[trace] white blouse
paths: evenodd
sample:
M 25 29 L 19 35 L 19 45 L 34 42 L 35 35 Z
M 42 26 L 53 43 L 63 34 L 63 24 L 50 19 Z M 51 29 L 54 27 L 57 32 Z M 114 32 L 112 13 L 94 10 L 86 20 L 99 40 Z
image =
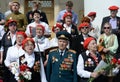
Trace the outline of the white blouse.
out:
M 49 39 L 44 37 L 45 36 L 42 37 L 37 39 L 35 38 L 37 37 L 33 38 L 35 42 L 35 47 L 34 51 L 39 52 L 38 47 L 39 45 L 39 47 L 40 51 L 43 52 L 44 52 L 45 49 L 49 48 L 50 44 L 49 43 Z M 38 46 L 36 45 L 38 44 Z M 36 42 L 36 40 L 37 40 L 37 41 Z
M 24 54 L 25 53 L 23 49 L 22 48 L 21 46 L 19 49 L 18 49 L 16 45 L 13 46 L 8 48 L 7 54 L 6 58 L 4 62 L 7 67 L 10 66 L 11 63 L 14 62 L 18 62 L 20 56 Z
M 27 25 L 25 33 L 28 35 L 30 35 L 30 27 L 29 29 L 30 26 L 34 28 L 37 26 L 37 23 L 33 22 L 31 23 L 28 25 Z M 42 25 L 45 27 L 45 33 L 50 34 L 51 32 L 50 27 L 49 29 L 49 25 L 44 22 L 39 21 L 41 22 L 38 23 Z
M 90 78 L 91 72 L 90 72 L 86 70 L 84 70 L 84 61 L 82 55 L 81 57 L 81 53 L 78 58 L 77 69 L 77 73 L 80 77 L 85 78 Z M 89 51 L 86 51 L 86 55 L 90 54 L 89 53 Z

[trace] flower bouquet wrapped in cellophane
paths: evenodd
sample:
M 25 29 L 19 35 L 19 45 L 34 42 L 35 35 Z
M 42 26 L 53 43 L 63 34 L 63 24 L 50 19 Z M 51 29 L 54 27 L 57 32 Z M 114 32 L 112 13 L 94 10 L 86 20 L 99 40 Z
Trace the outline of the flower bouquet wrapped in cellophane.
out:
M 117 60 L 117 59 L 113 57 L 114 58 L 112 58 L 110 63 L 107 63 L 103 60 L 100 61 L 100 62 L 95 69 L 94 72 L 98 72 L 99 75 L 98 76 L 102 73 L 103 73 L 104 70 L 104 74 L 106 74 L 110 76 L 114 76 L 113 69 L 115 69 L 119 64 L 120 66 L 120 60 Z M 92 82 L 95 78 L 91 77 L 92 78 L 89 78 L 88 82 Z

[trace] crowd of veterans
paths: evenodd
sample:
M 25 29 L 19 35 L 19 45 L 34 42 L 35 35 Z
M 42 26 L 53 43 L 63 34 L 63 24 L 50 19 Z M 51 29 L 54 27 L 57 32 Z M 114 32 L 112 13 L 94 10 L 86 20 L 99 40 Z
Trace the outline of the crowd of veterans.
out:
M 19 11 L 20 5 L 21 4 L 18 2 L 13 1 L 9 3 L 9 10 L 4 13 L 6 14 L 0 13 L 0 81 L 3 82 L 64 82 L 92 82 L 88 80 L 91 78 L 96 78 L 92 81 L 95 82 L 120 82 L 120 65 L 118 65 L 114 68 L 109 71 L 112 74 L 106 73 L 105 69 L 98 71 L 100 72 L 94 71 L 99 64 L 102 60 L 106 63 L 110 63 L 112 58 L 116 58 L 116 59 L 120 60 L 120 18 L 117 14 L 120 7 L 113 5 L 108 8 L 110 11 L 110 15 L 106 17 L 103 18 L 101 26 L 94 26 L 93 22 L 98 14 L 94 11 L 89 12 L 88 15 L 83 17 L 80 24 L 77 23 L 79 19 L 76 13 L 72 10 L 73 5 L 73 1 L 67 1 L 66 3 L 66 7 L 64 10 L 60 11 L 58 15 L 56 20 L 56 24 L 52 27 L 50 29 L 49 24 L 49 23 L 45 12 L 44 12 L 39 9 L 39 5 L 35 2 L 33 2 L 33 9 L 27 13 L 25 14 L 27 15 L 23 14 Z M 19 78 L 20 71 L 14 72 L 13 68 L 15 67 L 14 63 L 17 63 L 18 67 L 22 66 L 20 65 L 26 65 L 31 73 L 31 79 L 26 81 L 25 77 L 22 81 L 20 77 Z M 52 32 L 56 36 L 52 37 L 50 36 Z

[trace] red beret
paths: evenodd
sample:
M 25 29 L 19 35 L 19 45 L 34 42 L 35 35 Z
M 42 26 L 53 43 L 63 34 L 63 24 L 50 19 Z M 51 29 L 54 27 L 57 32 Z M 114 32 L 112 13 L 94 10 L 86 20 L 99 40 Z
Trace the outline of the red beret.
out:
M 118 10 L 120 8 L 118 7 L 114 5 L 115 6 L 111 6 L 110 5 L 109 10 Z
M 33 44 L 35 49 L 35 43 L 33 39 L 31 38 L 27 38 L 23 40 L 22 43 L 22 48 L 24 51 L 25 44 L 29 41 L 31 41 Z
M 80 24 L 78 28 L 79 30 L 84 27 L 90 27 L 90 24 L 86 22 L 84 22 Z
M 67 12 L 63 15 L 63 19 L 66 19 L 64 18 L 68 16 L 72 17 L 72 13 L 68 12 Z
M 43 25 L 39 24 L 35 27 L 43 28 L 42 29 L 43 33 L 45 31 L 45 27 Z
M 53 33 L 54 31 L 54 30 L 57 26 L 61 31 L 63 29 L 62 25 L 60 23 L 56 23 L 52 28 Z
M 96 40 L 92 37 L 87 37 L 89 38 L 86 38 L 83 45 L 86 50 L 88 46 L 91 41 L 92 40 Z
M 96 12 L 89 12 L 88 16 L 90 17 L 91 16 L 96 16 Z
M 25 38 L 23 39 L 27 38 L 27 36 L 25 32 L 21 31 L 20 31 L 15 34 L 17 35 L 21 35 Z
M 11 19 L 7 21 L 5 25 L 6 26 L 8 26 L 10 23 L 15 22 L 17 25 L 17 21 L 16 21 L 12 19 Z

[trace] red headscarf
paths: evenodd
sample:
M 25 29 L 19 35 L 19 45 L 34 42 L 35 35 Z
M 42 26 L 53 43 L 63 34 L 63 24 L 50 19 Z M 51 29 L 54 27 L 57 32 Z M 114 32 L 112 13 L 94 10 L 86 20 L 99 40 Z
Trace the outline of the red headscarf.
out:
M 23 40 L 22 43 L 22 49 L 24 49 L 25 45 L 28 41 L 31 41 L 33 44 L 35 49 L 35 43 L 33 39 L 31 38 L 27 38 Z
M 43 25 L 39 24 L 35 27 L 37 27 L 42 28 L 43 34 L 45 30 L 45 27 Z
M 21 35 L 25 38 L 27 38 L 27 36 L 25 32 L 21 31 L 20 31 L 15 34 L 17 35 Z
M 80 24 L 78 28 L 80 30 L 82 29 L 80 28 L 86 27 L 90 27 L 90 24 L 86 22 L 84 22 Z
M 86 38 L 83 45 L 86 50 L 89 44 L 92 40 L 96 40 L 92 37 L 88 37 L 87 40 Z
M 54 29 L 58 27 L 61 31 L 63 28 L 61 24 L 60 23 L 56 23 L 52 28 L 53 33 L 54 31 Z

